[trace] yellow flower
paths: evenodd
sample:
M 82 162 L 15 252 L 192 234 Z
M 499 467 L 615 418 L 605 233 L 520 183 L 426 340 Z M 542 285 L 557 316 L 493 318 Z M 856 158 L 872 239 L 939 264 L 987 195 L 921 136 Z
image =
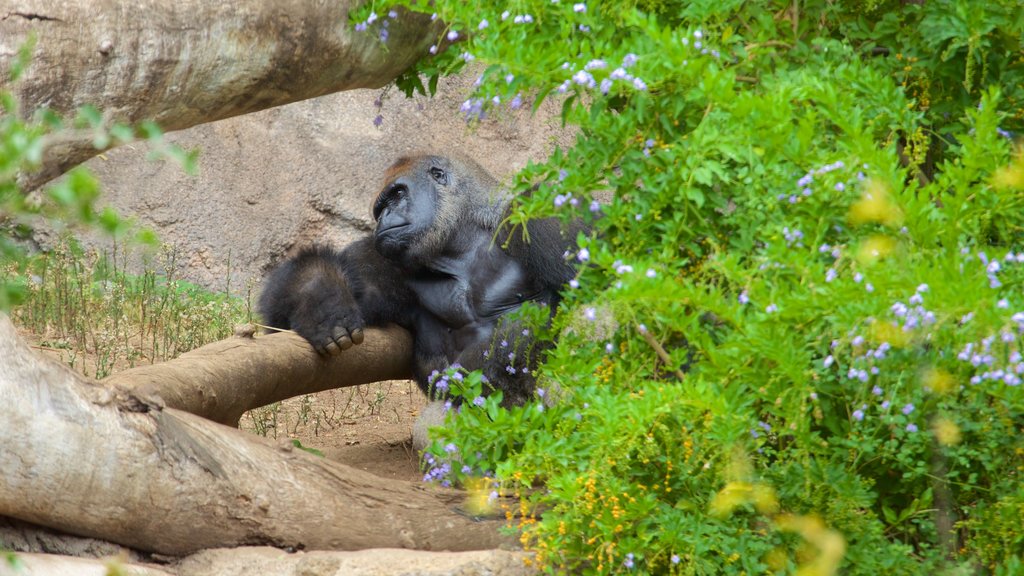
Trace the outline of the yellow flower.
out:
M 848 219 L 852 225 L 860 225 L 870 223 L 879 223 L 892 227 L 902 225 L 903 215 L 901 210 L 892 200 L 888 186 L 882 181 L 875 179 L 869 179 L 865 182 L 863 191 L 859 200 L 851 205 L 848 215 Z
M 938 443 L 945 446 L 952 446 L 958 444 L 961 440 L 961 432 L 956 423 L 944 417 L 940 417 L 935 419 L 932 425 L 932 431 Z

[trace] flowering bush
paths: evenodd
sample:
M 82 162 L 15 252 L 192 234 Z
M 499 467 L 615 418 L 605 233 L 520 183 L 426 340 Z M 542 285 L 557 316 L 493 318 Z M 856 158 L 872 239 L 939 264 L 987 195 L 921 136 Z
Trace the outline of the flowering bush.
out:
M 1024 125 L 1020 11 L 1014 0 L 865 1 L 856 3 L 695 1 L 463 3 L 404 3 L 409 9 L 434 11 L 449 27 L 419 71 L 429 82 L 472 61 L 486 67 L 462 110 L 470 121 L 553 97 L 561 100 L 563 121 L 578 128 L 576 144 L 524 169 L 510 185 L 522 194 L 507 224 L 554 215 L 591 221 L 594 233 L 577 239 L 580 269 L 551 325 L 532 328 L 558 340 L 539 370 L 537 402 L 510 411 L 481 396 L 481 377 L 452 369 L 443 384 L 465 398 L 426 456 L 431 480 L 471 482 L 485 506 L 515 498 L 505 511 L 539 566 L 550 573 L 800 574 L 918 574 L 930 570 L 1016 574 L 1024 570 L 1024 357 L 1024 156 L 1013 141 Z M 392 8 L 370 5 L 355 19 L 372 24 L 367 14 Z M 401 85 L 424 90 L 421 78 L 410 74 Z M 593 201 L 601 190 L 614 193 L 610 203 Z

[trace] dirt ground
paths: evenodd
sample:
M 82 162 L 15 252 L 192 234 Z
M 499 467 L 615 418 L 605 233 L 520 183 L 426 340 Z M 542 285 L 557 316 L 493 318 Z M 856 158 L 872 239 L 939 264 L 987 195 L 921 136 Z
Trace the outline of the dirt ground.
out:
M 388 478 L 417 481 L 422 478 L 418 457 L 411 445 L 412 424 L 419 412 L 428 403 L 413 381 L 389 381 L 301 396 L 273 405 L 253 410 L 245 414 L 240 423 L 240 429 L 272 438 L 286 438 L 298 440 L 303 447 L 318 450 L 327 458 Z
M 418 456 L 412 448 L 412 425 L 421 409 L 428 403 L 413 381 L 388 381 L 360 386 L 333 390 L 297 397 L 275 404 L 255 409 L 243 414 L 239 429 L 273 439 L 297 439 L 303 447 L 318 451 L 325 457 L 384 477 L 411 481 L 422 479 Z M 64 363 L 85 375 L 96 374 L 97 359 L 88 353 L 74 352 L 62 347 L 54 347 L 53 339 L 29 333 L 22 330 L 21 334 L 35 350 Z M 115 363 L 113 372 L 128 368 Z

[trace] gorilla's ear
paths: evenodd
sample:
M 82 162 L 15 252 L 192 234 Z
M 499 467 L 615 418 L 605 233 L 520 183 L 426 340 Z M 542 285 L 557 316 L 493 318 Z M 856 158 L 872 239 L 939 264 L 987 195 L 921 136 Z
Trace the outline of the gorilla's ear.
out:
M 438 184 L 443 186 L 447 186 L 449 184 L 448 173 L 442 168 L 435 166 L 429 167 L 429 172 L 433 180 Z

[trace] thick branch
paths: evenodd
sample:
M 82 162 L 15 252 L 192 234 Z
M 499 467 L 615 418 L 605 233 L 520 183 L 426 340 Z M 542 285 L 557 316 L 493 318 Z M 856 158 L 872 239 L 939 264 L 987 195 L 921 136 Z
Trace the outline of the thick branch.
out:
M 167 362 L 125 370 L 104 380 L 104 384 L 115 386 L 145 400 L 158 396 L 164 405 L 192 413 L 223 424 L 235 426 L 245 411 L 296 396 L 330 389 L 411 377 L 412 343 L 408 332 L 396 326 L 381 329 L 368 329 L 363 343 L 328 358 L 320 357 L 304 339 L 292 333 L 279 333 L 253 338 L 235 337 L 207 345 Z
M 204 548 L 259 544 L 298 549 L 336 549 L 395 548 L 467 550 L 495 548 L 507 540 L 498 535 L 499 523 L 475 521 L 453 511 L 464 496 L 460 492 L 386 479 L 250 435 L 175 409 L 161 410 L 119 397 L 106 387 L 84 380 L 62 365 L 35 355 L 18 337 L 7 316 L 0 316 L 0 441 L 0 466 L 5 484 L 0 493 L 0 514 L 74 534 L 103 539 L 137 549 L 181 556 Z
M 343 90 L 384 86 L 417 60 L 439 36 L 439 28 L 425 16 L 405 13 L 389 22 L 387 44 L 380 42 L 376 31 L 354 32 L 348 22 L 348 13 L 356 0 L 238 0 L 230 3 L 196 0 L 123 2 L 119 0 L 0 0 L 0 89 L 13 89 L 26 114 L 44 105 L 67 116 L 86 103 L 103 110 L 111 120 L 132 123 L 151 118 L 170 131 Z M 33 176 L 36 185 L 97 154 L 88 135 L 60 143 L 47 151 L 43 172 Z M 11 60 L 32 32 L 38 40 L 28 72 L 15 86 L 5 86 Z

